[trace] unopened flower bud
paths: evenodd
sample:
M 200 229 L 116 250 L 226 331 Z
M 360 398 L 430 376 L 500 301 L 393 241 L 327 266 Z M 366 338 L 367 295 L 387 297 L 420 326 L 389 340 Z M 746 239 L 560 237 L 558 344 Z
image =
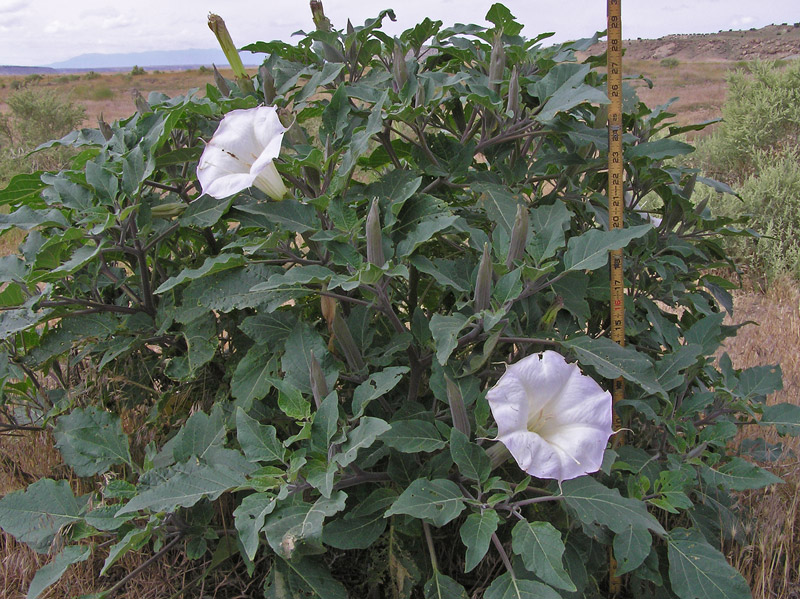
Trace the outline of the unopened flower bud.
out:
M 378 200 L 376 197 L 372 202 L 366 221 L 366 235 L 367 257 L 368 262 L 381 268 L 385 262 L 382 241 L 382 234 Z
M 697 179 L 697 173 L 693 173 L 689 178 L 686 184 L 682 190 L 682 195 L 687 199 L 691 199 Z
M 363 369 L 365 365 L 360 351 L 354 340 L 346 322 L 337 309 L 332 320 L 332 330 L 334 338 L 341 349 L 349 366 L 352 371 L 359 371 Z
M 558 313 L 564 307 L 564 301 L 563 296 L 557 295 L 552 304 L 541 318 L 539 325 L 541 330 L 552 330 Z
M 280 122 L 286 130 L 285 135 L 293 145 L 304 145 L 308 143 L 308 140 L 302 128 L 298 125 L 294 114 L 286 108 L 281 107 L 277 109 L 278 118 Z
M 213 66 L 213 72 L 215 83 L 220 92 L 224 97 L 228 97 L 231 91 L 229 86 L 227 82 L 215 65 L 211 65 Z
M 520 96 L 519 72 L 516 65 L 513 66 L 509 82 L 507 108 L 507 113 L 512 115 L 512 119 L 519 118 Z
M 497 442 L 486 449 L 486 453 L 490 459 L 491 469 L 493 470 L 505 463 L 511 456 L 511 454 L 507 447 L 502 442 Z
M 209 12 L 208 19 L 208 26 L 214 34 L 233 71 L 237 82 L 243 92 L 247 94 L 254 93 L 253 83 L 245 70 L 241 59 L 229 33 L 223 19 L 219 16 Z
M 503 78 L 504 71 L 506 62 L 506 58 L 502 38 L 502 32 L 498 30 L 495 34 L 490 57 L 490 62 L 488 75 L 489 81 L 489 88 L 498 93 L 500 86 L 500 82 Z
M 510 241 L 509 250 L 506 261 L 506 268 L 511 269 L 515 261 L 520 259 L 523 255 L 527 242 L 529 219 L 527 208 L 523 204 L 518 204 Z
M 332 27 L 330 20 L 325 15 L 323 5 L 321 0 L 310 0 L 310 6 L 312 13 L 312 18 L 318 31 L 331 31 Z
M 262 65 L 259 69 L 259 75 L 261 82 L 266 105 L 272 105 L 273 102 L 277 94 L 275 86 L 274 78 L 266 66 Z
M 471 429 L 467 413 L 462 394 L 458 386 L 445 374 L 446 391 L 454 428 L 465 434 L 469 438 L 471 434 Z
M 111 128 L 108 123 L 104 121 L 102 112 L 98 119 L 98 126 L 105 140 L 108 141 L 113 137 L 113 132 Z
M 310 353 L 310 383 L 315 404 L 317 408 L 319 408 L 323 399 L 327 396 L 329 392 L 326 380 L 320 364 L 312 350 Z
M 393 48 L 393 63 L 392 67 L 395 86 L 397 91 L 401 91 L 408 79 L 408 73 L 405 59 L 405 55 L 400 44 L 399 40 L 396 40 Z
M 152 111 L 151 106 L 149 104 L 138 90 L 134 88 L 131 91 L 131 95 L 135 105 L 138 113 L 143 114 L 147 113 Z
M 473 306 L 476 313 L 489 308 L 490 304 L 492 276 L 492 267 L 491 256 L 488 245 L 485 243 L 480 263 L 478 269 Z

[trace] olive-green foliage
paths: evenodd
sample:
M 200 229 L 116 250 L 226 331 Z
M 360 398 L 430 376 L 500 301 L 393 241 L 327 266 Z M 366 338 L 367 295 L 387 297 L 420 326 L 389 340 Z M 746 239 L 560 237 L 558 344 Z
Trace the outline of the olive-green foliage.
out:
M 730 184 L 740 194 L 741 200 L 728 194 L 710 195 L 710 206 L 716 213 L 730 217 L 746 217 L 745 224 L 764 236 L 758 240 L 732 238 L 728 243 L 732 251 L 750 265 L 752 271 L 765 274 L 768 280 L 785 273 L 800 277 L 800 167 L 797 147 L 800 136 L 800 63 L 794 62 L 783 68 L 778 63 L 752 62 L 746 70 L 736 70 L 729 78 L 729 91 L 723 110 L 724 121 L 716 132 L 698 147 L 697 160 L 705 172 Z
M 86 117 L 85 108 L 74 103 L 56 91 L 37 89 L 21 89 L 8 97 L 9 112 L 0 116 L 0 182 L 5 183 L 14 174 L 42 169 L 55 169 L 63 165 L 67 156 L 71 154 L 62 147 L 31 155 L 28 153 L 46 141 L 61 137 L 81 124 Z

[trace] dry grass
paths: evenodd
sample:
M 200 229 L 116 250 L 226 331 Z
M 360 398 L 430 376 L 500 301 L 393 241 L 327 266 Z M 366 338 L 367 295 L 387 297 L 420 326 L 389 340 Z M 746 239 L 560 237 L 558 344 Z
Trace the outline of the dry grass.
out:
M 800 478 L 800 439 L 792 437 L 780 438 L 775 431 L 753 425 L 741 430 L 738 440 L 763 437 L 770 443 L 783 442 L 784 456 L 773 464 L 760 464 L 784 479 L 785 484 L 740 494 L 740 505 L 751 514 L 747 531 L 750 542 L 745 546 L 732 548 L 731 561 L 743 573 L 750 583 L 755 599 L 800 599 Z M 784 389 L 768 398 L 769 404 L 786 402 L 800 404 L 800 299 L 800 289 L 796 283 L 778 282 L 765 293 L 757 291 L 740 292 L 735 299 L 735 322 L 753 320 L 761 324 L 744 326 L 735 338 L 729 340 L 726 348 L 736 368 L 780 363 L 783 373 Z

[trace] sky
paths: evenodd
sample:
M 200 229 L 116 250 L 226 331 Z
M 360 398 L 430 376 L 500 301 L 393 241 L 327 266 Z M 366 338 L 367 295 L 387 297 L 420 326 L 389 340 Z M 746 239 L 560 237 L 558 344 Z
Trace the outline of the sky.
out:
M 41 66 L 89 53 L 119 53 L 216 47 L 216 42 L 206 24 L 209 11 L 224 17 L 235 44 L 242 46 L 254 41 L 280 39 L 291 41 L 292 32 L 312 29 L 308 0 L 0 0 L 0 65 Z M 628 38 L 652 38 L 674 33 L 704 33 L 800 21 L 800 12 L 797 0 L 622 0 L 623 37 Z M 456 22 L 485 24 L 484 18 L 492 0 L 323 0 L 326 13 L 336 28 L 344 28 L 349 17 L 354 24 L 360 24 L 384 8 L 394 8 L 398 20 L 384 28 L 390 34 L 396 34 L 414 25 L 426 16 L 450 25 Z M 606 29 L 606 0 L 505 0 L 505 4 L 525 27 L 522 34 L 529 38 L 546 31 L 557 32 L 552 41 L 557 42 L 591 36 L 595 31 Z

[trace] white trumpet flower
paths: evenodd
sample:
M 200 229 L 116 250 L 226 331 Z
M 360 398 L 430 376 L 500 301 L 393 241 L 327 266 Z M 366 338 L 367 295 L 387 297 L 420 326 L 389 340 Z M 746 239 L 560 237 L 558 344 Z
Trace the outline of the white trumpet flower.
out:
M 567 363 L 561 355 L 552 350 L 529 356 L 510 366 L 496 384 L 487 394 L 487 399 L 498 426 L 498 440 L 507 448 L 523 471 L 539 478 L 555 479 L 559 482 L 596 471 L 601 467 L 607 442 L 612 433 L 612 399 L 610 393 L 602 389 L 596 381 L 581 373 L 577 365 Z
M 273 162 L 278 157 L 283 137 L 286 130 L 281 123 L 274 106 L 265 106 L 256 108 L 234 110 L 226 114 L 215 133 L 204 149 L 197 168 L 197 176 L 204 193 L 219 199 L 228 197 L 250 187 L 255 186 L 273 199 L 280 200 L 286 195 L 287 190 Z

